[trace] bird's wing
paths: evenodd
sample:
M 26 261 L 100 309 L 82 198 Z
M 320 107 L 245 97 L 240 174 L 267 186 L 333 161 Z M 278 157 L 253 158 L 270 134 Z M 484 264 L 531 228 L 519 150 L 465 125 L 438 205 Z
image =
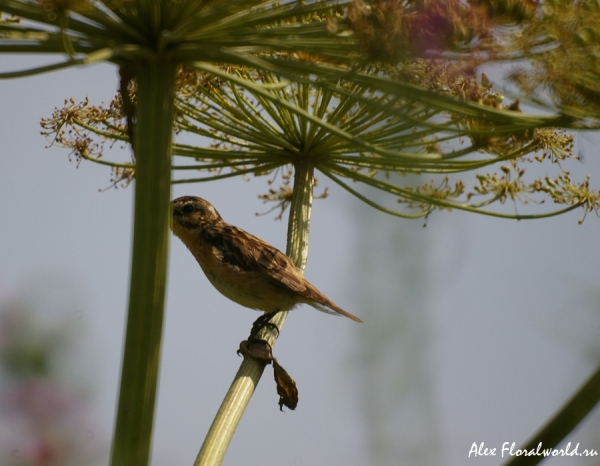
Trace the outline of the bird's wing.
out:
M 301 272 L 286 255 L 268 243 L 234 226 L 228 224 L 220 226 L 219 231 L 211 231 L 205 230 L 202 234 L 202 239 L 220 252 L 223 262 L 241 271 L 261 273 L 268 277 L 276 285 L 300 295 L 316 308 L 324 312 L 343 315 L 358 322 L 362 322 L 359 318 L 338 307 L 304 278 Z
M 202 240 L 218 250 L 222 256 L 222 261 L 240 271 L 261 273 L 272 279 L 273 282 L 290 290 L 302 294 L 307 290 L 306 283 L 300 271 L 286 255 L 268 243 L 232 225 L 223 225 L 217 230 L 205 230 L 202 234 Z

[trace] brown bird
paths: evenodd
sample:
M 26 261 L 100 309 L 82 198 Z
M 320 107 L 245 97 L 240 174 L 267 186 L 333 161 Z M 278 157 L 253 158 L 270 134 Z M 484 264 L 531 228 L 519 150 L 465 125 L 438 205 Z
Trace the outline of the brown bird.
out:
M 302 303 L 308 304 L 323 312 L 345 316 L 357 322 L 363 322 L 358 318 L 337 306 L 303 277 L 302 273 L 288 257 L 273 246 L 241 229 L 226 223 L 210 203 L 199 197 L 185 196 L 172 201 L 173 211 L 173 233 L 181 239 L 197 260 L 208 279 L 218 291 L 231 300 L 245 307 L 263 311 L 271 314 L 265 314 L 255 322 L 251 335 L 255 335 L 268 321 L 277 312 L 290 310 Z

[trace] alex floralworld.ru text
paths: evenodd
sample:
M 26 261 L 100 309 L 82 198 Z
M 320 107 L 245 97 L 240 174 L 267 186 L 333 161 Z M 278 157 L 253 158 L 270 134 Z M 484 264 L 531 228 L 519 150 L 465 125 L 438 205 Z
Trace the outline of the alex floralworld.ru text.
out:
M 560 449 L 550 448 L 543 448 L 541 443 L 538 444 L 537 448 L 528 450 L 524 449 L 516 449 L 516 442 L 504 442 L 500 451 L 496 448 L 492 448 L 486 447 L 484 442 L 478 443 L 473 441 L 468 454 L 468 458 L 476 457 L 497 456 L 500 452 L 501 457 L 510 456 L 541 456 L 545 457 L 554 456 L 597 456 L 598 452 L 592 449 L 579 451 L 579 442 L 572 449 L 570 441 L 565 448 Z

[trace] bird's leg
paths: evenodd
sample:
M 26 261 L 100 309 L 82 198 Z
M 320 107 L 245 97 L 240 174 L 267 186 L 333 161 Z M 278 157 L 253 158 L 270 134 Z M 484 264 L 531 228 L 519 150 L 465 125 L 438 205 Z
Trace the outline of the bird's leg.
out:
M 269 364 L 275 360 L 272 354 L 272 348 L 270 343 L 263 339 L 257 337 L 260 331 L 266 327 L 275 331 L 278 338 L 279 334 L 279 330 L 276 324 L 271 323 L 270 319 L 277 314 L 281 310 L 277 309 L 273 312 L 268 312 L 264 313 L 253 323 L 250 334 L 247 340 L 241 342 L 237 353 L 261 362 L 264 364 Z
M 277 309 L 273 312 L 264 313 L 256 319 L 252 326 L 249 338 L 250 341 L 255 340 L 259 340 L 257 337 L 258 333 L 265 327 L 272 329 L 276 332 L 276 337 L 280 336 L 279 335 L 279 329 L 276 324 L 271 323 L 270 320 L 273 317 L 281 310 Z

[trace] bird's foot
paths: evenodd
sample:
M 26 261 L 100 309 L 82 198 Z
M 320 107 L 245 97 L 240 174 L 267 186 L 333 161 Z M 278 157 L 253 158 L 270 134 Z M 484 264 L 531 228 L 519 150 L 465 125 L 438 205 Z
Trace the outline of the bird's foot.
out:
M 256 340 L 261 340 L 257 338 L 258 333 L 264 328 L 268 328 L 276 332 L 276 339 L 279 335 L 279 329 L 276 324 L 270 322 L 270 319 L 276 315 L 280 311 L 274 311 L 276 312 L 265 313 L 255 320 L 252 326 L 249 338 L 249 341 Z

